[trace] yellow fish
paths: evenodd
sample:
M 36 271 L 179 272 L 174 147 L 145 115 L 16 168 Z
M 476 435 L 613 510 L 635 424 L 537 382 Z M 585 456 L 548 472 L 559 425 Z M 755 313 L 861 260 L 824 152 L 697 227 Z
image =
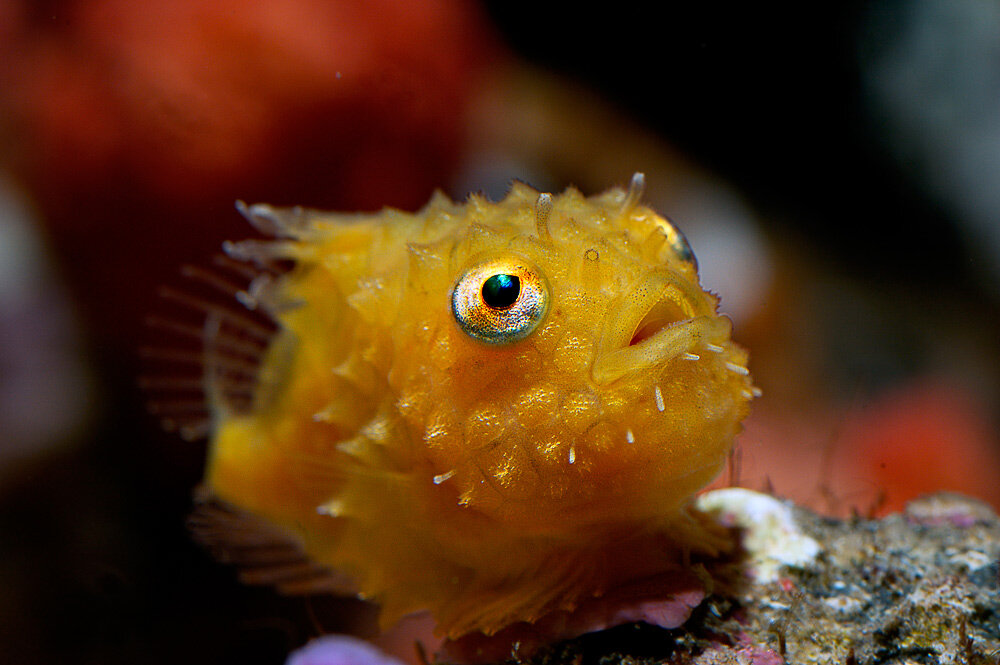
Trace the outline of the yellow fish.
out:
M 671 223 L 640 202 L 643 180 L 638 173 L 628 190 L 616 188 L 588 199 L 572 188 L 555 197 L 519 183 L 497 204 L 472 195 L 463 205 L 439 193 L 416 214 L 396 210 L 350 215 L 256 205 L 242 209 L 249 219 L 277 239 L 227 244 L 229 256 L 263 265 L 291 261 L 286 273 L 257 278 L 240 299 L 272 317 L 278 329 L 261 358 L 250 406 L 237 406 L 226 397 L 226 363 L 209 334 L 207 359 L 213 426 L 205 489 L 216 499 L 254 517 L 295 542 L 311 563 L 284 566 L 256 577 L 289 588 L 348 589 L 381 605 L 383 626 L 415 611 L 430 610 L 442 635 L 453 638 L 475 631 L 491 634 L 511 624 L 571 608 L 620 584 L 673 566 L 678 550 L 712 550 L 711 540 L 685 507 L 688 499 L 721 471 L 754 394 L 745 351 L 730 340 L 731 321 L 717 312 L 717 298 L 699 286 L 696 262 L 683 236 Z M 202 525 L 210 540 L 260 543 L 234 521 Z

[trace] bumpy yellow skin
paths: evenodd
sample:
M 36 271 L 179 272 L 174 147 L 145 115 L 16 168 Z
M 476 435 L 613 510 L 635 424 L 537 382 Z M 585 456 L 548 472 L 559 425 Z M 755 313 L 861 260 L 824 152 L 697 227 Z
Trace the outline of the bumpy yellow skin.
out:
M 294 269 L 257 293 L 281 328 L 263 360 L 254 409 L 247 413 L 232 413 L 223 402 L 214 405 L 216 422 L 206 483 L 216 496 L 290 530 L 314 560 L 353 577 L 362 596 L 381 603 L 385 624 L 410 612 L 429 609 L 448 637 L 474 631 L 492 633 L 515 621 L 530 621 L 553 609 L 568 609 L 618 583 L 668 568 L 667 553 L 687 531 L 678 526 L 686 500 L 720 472 L 753 392 L 745 367 L 746 353 L 730 341 L 730 322 L 716 313 L 716 297 L 702 290 L 684 240 L 667 221 L 618 188 L 588 199 L 572 189 L 539 204 L 539 192 L 517 183 L 505 200 L 492 204 L 475 196 L 458 205 L 440 194 L 414 215 L 393 210 L 353 216 L 255 206 L 249 213 L 270 222 L 283 237 L 270 243 L 237 243 L 231 253 L 245 258 L 293 258 Z M 452 290 L 470 265 L 505 259 L 530 262 L 544 278 L 550 303 L 542 321 L 527 338 L 508 344 L 489 345 L 466 334 L 452 313 Z

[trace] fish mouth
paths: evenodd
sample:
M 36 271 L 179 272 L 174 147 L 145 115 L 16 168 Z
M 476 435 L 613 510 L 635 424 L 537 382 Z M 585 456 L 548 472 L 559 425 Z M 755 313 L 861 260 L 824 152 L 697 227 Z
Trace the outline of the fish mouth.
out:
M 683 275 L 668 269 L 657 269 L 642 276 L 611 308 L 592 369 L 592 377 L 599 384 L 610 383 L 627 375 L 660 365 L 683 354 L 695 354 L 707 344 L 723 345 L 728 342 L 732 326 L 728 318 L 716 314 L 716 299 Z

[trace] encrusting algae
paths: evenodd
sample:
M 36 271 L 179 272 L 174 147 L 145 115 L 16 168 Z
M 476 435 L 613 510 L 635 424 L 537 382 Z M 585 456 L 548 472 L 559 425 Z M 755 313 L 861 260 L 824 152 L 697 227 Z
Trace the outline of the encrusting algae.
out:
M 700 287 L 695 261 L 684 238 L 671 223 L 641 203 L 642 177 L 637 175 L 628 191 L 616 188 L 587 199 L 573 188 L 553 197 L 516 182 L 506 198 L 494 204 L 474 195 L 461 205 L 438 193 L 422 211 L 348 215 L 256 205 L 242 209 L 252 223 L 277 238 L 227 244 L 230 257 L 264 266 L 289 260 L 293 267 L 279 276 L 259 277 L 241 297 L 246 305 L 267 312 L 278 328 L 260 361 L 250 407 L 230 403 L 224 388 L 226 368 L 208 333 L 206 360 L 213 426 L 205 489 L 214 499 L 286 533 L 315 564 L 301 580 L 287 570 L 263 577 L 281 586 L 338 588 L 378 602 L 384 626 L 414 611 L 429 610 L 445 637 L 494 631 L 579 604 L 625 582 L 662 573 L 689 551 L 711 551 L 718 542 L 687 508 L 688 499 L 721 471 L 755 390 L 746 369 L 747 353 L 730 340 L 731 321 L 717 313 L 717 298 Z M 228 527 L 203 524 L 212 541 L 224 541 Z

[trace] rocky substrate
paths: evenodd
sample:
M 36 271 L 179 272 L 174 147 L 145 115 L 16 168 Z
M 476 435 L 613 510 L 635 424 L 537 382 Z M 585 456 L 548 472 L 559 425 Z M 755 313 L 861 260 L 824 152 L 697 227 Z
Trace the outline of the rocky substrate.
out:
M 543 650 L 525 659 L 514 649 L 508 662 L 529 665 L 777 664 L 783 663 L 858 665 L 901 663 L 976 665 L 1000 665 L 1000 519 L 987 505 L 955 494 L 937 494 L 910 503 L 904 512 L 878 520 L 825 518 L 766 495 L 735 488 L 708 493 L 699 498 L 699 506 L 737 530 L 743 548 L 736 557 L 707 564 L 705 571 L 713 583 L 709 595 L 680 629 L 667 630 L 635 623 L 584 636 Z

